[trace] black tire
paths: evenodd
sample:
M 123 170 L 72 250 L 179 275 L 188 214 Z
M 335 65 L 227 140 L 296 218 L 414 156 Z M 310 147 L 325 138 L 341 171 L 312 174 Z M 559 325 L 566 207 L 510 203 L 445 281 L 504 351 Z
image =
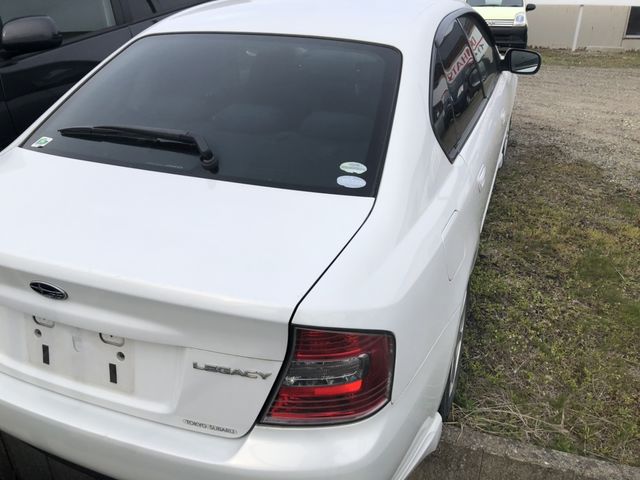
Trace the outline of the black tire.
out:
M 464 330 L 468 309 L 468 300 L 469 296 L 468 293 L 465 297 L 464 305 L 459 322 L 458 329 L 458 334 L 446 384 L 438 411 L 445 422 L 448 419 L 451 412 L 460 370 L 460 362 L 462 347 L 462 343 L 464 335 Z

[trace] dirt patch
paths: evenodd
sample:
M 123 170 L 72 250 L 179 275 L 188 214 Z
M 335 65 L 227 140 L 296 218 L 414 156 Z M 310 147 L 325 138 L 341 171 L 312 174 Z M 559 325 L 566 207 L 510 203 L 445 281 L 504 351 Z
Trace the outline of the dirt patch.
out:
M 613 69 L 574 67 L 546 66 L 534 77 L 520 77 L 517 102 L 513 114 L 512 144 L 515 150 L 511 154 L 515 156 L 530 156 L 531 149 L 544 144 L 558 149 L 559 160 L 584 160 L 604 167 L 606 176 L 618 183 L 637 189 L 640 184 L 640 69 Z
M 640 70 L 547 66 L 537 77 L 521 78 L 507 162 L 499 174 L 481 242 L 479 259 L 472 280 L 472 305 L 454 421 L 488 432 L 525 439 L 543 446 L 640 465 L 640 360 L 637 353 L 640 343 L 640 99 Z

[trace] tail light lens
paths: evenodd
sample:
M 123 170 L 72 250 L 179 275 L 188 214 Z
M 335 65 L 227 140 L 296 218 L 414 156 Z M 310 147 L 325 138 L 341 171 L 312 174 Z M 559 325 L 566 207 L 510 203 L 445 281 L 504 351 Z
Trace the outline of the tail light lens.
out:
M 296 328 L 294 332 L 294 347 L 284 376 L 262 422 L 270 424 L 305 425 L 319 425 L 349 422 L 368 416 L 384 406 L 390 398 L 394 358 L 394 338 L 389 334 L 350 332 Z

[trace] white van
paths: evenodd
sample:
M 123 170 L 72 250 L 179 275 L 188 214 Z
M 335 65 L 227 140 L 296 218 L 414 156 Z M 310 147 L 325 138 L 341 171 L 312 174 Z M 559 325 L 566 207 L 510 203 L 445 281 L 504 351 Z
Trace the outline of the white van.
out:
M 527 12 L 534 10 L 537 5 L 530 3 L 525 5 L 525 0 L 467 0 L 467 3 L 475 9 L 485 20 L 490 27 L 495 38 L 496 42 L 499 47 L 515 48 L 526 48 L 528 27 L 527 18 Z

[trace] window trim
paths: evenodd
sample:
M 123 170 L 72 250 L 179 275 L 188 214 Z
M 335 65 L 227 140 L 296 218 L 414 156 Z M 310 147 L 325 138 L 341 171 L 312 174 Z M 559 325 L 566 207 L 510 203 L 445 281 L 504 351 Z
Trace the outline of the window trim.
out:
M 130 0 L 118 0 L 122 2 L 123 12 L 125 19 L 125 23 L 128 25 L 133 25 L 142 22 L 148 21 L 154 19 L 162 14 L 156 12 L 151 15 L 140 18 L 134 18 L 132 11 L 131 4 Z
M 124 11 L 123 4 L 121 0 L 111 0 L 112 9 L 117 26 L 122 26 L 127 25 L 128 22 Z
M 93 38 L 98 36 L 103 35 L 117 31 L 127 27 L 126 25 L 120 24 L 116 24 L 116 25 L 102 29 L 74 36 L 70 38 L 63 40 L 60 46 L 55 48 L 51 49 L 28 53 L 28 55 L 45 53 L 61 48 L 65 46 L 70 45 Z
M 486 28 L 484 19 L 476 12 L 470 9 L 462 8 L 448 14 L 440 23 L 437 28 L 432 45 L 432 49 L 431 62 L 429 70 L 429 101 L 428 108 L 430 123 L 434 134 L 438 143 L 452 165 L 461 152 L 483 113 L 495 89 L 494 87 L 488 97 L 484 90 L 484 81 L 482 86 L 483 96 L 482 102 L 474 114 L 466 128 L 461 132 L 457 132 L 457 139 L 456 143 L 451 150 L 447 152 L 436 132 L 433 117 L 432 107 L 433 97 L 433 75 L 435 62 L 440 60 L 437 44 L 442 38 L 444 29 L 452 21 L 456 22 L 463 32 L 468 46 L 470 41 L 458 19 L 463 16 L 468 15 L 480 20 L 479 24 L 483 27 L 494 47 L 494 53 L 500 58 L 494 38 L 489 28 Z M 502 73 L 498 68 L 497 74 L 499 77 Z M 477 63 L 474 56 L 474 63 L 476 69 Z M 457 125 L 457 123 L 454 116 L 454 125 Z
M 207 2 L 209 0 L 193 0 L 193 4 L 186 6 L 173 8 L 169 10 L 157 12 L 150 15 L 139 18 L 136 18 L 132 12 L 131 4 L 131 0 L 116 0 L 118 1 L 122 1 L 123 5 L 123 16 L 127 25 L 134 25 L 139 23 L 156 19 L 163 17 L 169 16 L 173 14 L 199 5 Z

